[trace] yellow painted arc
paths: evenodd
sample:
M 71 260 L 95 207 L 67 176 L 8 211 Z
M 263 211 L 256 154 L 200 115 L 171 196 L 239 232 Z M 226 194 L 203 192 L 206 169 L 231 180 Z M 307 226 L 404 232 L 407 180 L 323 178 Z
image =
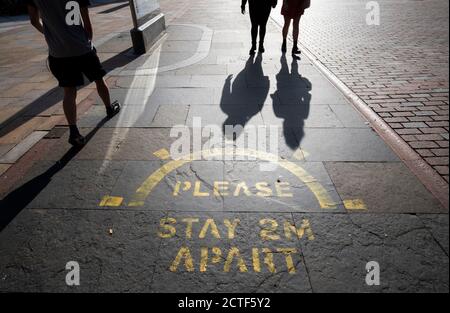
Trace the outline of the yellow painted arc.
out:
M 210 150 L 205 150 L 190 154 L 185 158 L 171 161 L 164 165 L 147 178 L 143 184 L 138 189 L 128 206 L 133 207 L 143 206 L 146 199 L 157 185 L 163 180 L 166 175 L 186 164 L 190 163 L 196 160 L 207 159 L 212 159 L 217 157 L 232 156 L 237 156 L 253 158 L 269 162 L 276 163 L 283 168 L 289 171 L 307 186 L 315 196 L 319 203 L 322 209 L 335 209 L 337 204 L 331 198 L 327 191 L 317 180 L 301 167 L 295 163 L 284 160 L 280 160 L 277 156 L 266 152 L 249 149 L 212 149 Z

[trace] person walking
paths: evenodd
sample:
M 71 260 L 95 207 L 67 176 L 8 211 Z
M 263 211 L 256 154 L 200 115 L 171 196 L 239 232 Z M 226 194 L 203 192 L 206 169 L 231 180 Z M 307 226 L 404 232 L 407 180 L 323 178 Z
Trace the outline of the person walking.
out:
M 106 73 L 103 68 L 92 44 L 93 32 L 88 10 L 89 0 L 78 0 L 74 1 L 64 0 L 26 0 L 31 24 L 41 33 L 44 34 L 49 50 L 49 69 L 58 81 L 60 87 L 64 89 L 63 109 L 70 128 L 69 143 L 78 147 L 84 145 L 86 140 L 80 133 L 77 126 L 77 110 L 76 105 L 77 87 L 84 85 L 83 73 L 91 82 L 95 81 L 97 90 L 106 108 L 106 114 L 110 119 L 120 111 L 120 105 L 117 101 L 111 103 L 109 89 L 104 79 Z
M 281 13 L 284 17 L 283 37 L 282 52 L 285 53 L 287 52 L 287 37 L 291 21 L 292 19 L 293 23 L 293 39 L 294 43 L 292 53 L 294 55 L 300 54 L 301 52 L 298 47 L 299 29 L 299 25 L 301 17 L 304 13 L 305 9 L 310 8 L 310 0 L 284 0 Z
M 249 1 L 249 10 L 252 27 L 251 28 L 252 45 L 250 51 L 250 55 L 254 55 L 256 52 L 258 32 L 259 30 L 259 53 L 265 53 L 264 45 L 264 41 L 266 32 L 266 28 L 267 24 L 272 8 L 275 8 L 277 4 L 277 0 L 242 0 L 241 10 L 244 15 L 246 11 L 246 5 Z

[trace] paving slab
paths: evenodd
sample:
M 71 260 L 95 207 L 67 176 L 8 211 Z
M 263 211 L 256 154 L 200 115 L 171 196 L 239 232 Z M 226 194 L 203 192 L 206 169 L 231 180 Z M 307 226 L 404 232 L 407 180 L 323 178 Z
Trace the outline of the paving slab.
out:
M 298 238 L 272 240 L 260 235 L 261 231 L 271 227 L 273 222 L 282 225 L 286 222 L 293 224 L 291 215 L 275 214 L 202 213 L 194 212 L 188 214 L 172 212 L 167 216 L 177 220 L 177 235 L 163 240 L 160 250 L 160 261 L 156 269 L 152 287 L 156 290 L 168 292 L 181 292 L 186 289 L 195 292 L 241 292 L 245 290 L 249 292 L 311 292 L 307 274 L 302 259 L 302 253 L 298 248 L 300 243 Z M 192 267 L 185 266 L 184 259 L 174 268 L 174 261 L 182 248 L 188 249 L 193 261 Z M 180 220 L 185 219 L 199 221 L 194 223 L 189 238 Z M 207 220 L 213 221 L 218 231 L 201 233 Z M 240 220 L 232 234 L 234 238 L 230 239 L 229 227 L 224 226 L 225 219 L 231 224 Z M 284 255 L 278 249 L 289 250 L 292 264 L 288 266 Z M 207 249 L 209 257 L 202 263 L 201 253 Z
M 302 148 L 309 154 L 305 157 L 307 161 L 349 161 L 384 162 L 399 162 L 398 158 L 394 153 L 372 129 L 349 129 L 351 128 L 319 129 L 311 128 L 306 130 L 301 144 Z
M 155 236 L 160 220 L 166 214 L 159 212 L 131 212 L 84 210 L 24 210 L 0 235 L 0 274 L 2 278 L 0 285 L 0 291 L 33 292 L 72 292 L 73 288 L 66 285 L 66 263 L 73 261 L 78 262 L 80 269 L 80 292 L 149 292 L 158 253 L 159 241 Z
M 39 175 L 26 182 L 27 189 L 31 186 L 36 185 L 36 192 L 39 192 L 28 205 L 29 208 L 52 208 L 56 209 L 67 208 L 88 208 L 97 207 L 104 195 L 109 195 L 127 162 L 115 161 L 73 161 L 55 173 L 53 165 L 50 168 L 47 161 L 42 164 L 36 164 L 41 168 Z M 14 193 L 20 193 L 22 189 L 19 187 Z
M 338 215 L 314 215 L 294 214 L 296 221 L 307 218 L 315 234 L 315 241 L 302 241 L 301 243 L 313 291 L 318 292 L 335 292 L 339 291 L 352 292 L 414 292 L 423 291 L 434 292 L 448 290 L 448 258 L 444 257 L 445 253 L 435 242 L 418 217 L 411 215 L 376 215 L 372 214 Z M 366 264 L 374 260 L 380 264 L 381 276 L 381 286 L 368 286 L 365 281 L 366 273 Z M 427 261 L 422 263 L 423 255 L 427 255 Z
M 255 161 L 245 161 L 235 162 L 225 161 L 225 169 L 226 195 L 224 201 L 226 211 L 273 212 L 314 212 L 333 213 L 344 212 L 342 202 L 333 185 L 322 163 L 290 163 L 294 168 L 304 172 L 298 177 L 294 172 L 287 169 L 282 165 L 271 167 L 266 163 Z
M 326 164 L 326 168 L 340 195 L 345 198 L 350 199 L 362 199 L 366 205 L 369 212 L 390 213 L 445 213 L 446 211 L 435 198 L 430 195 L 430 194 L 422 184 L 408 169 L 403 163 L 353 163 L 331 162 Z

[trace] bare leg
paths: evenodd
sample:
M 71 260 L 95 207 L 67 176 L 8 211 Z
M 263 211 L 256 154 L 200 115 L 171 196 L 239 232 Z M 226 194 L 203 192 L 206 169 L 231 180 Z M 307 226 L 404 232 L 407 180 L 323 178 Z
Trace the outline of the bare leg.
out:
M 301 53 L 298 47 L 299 29 L 300 16 L 296 18 L 295 18 L 293 22 L 293 37 L 294 43 L 292 53 L 295 54 L 299 54 Z
M 285 16 L 284 19 L 283 36 L 283 40 L 286 41 L 288 35 L 291 19 Z
M 287 50 L 287 37 L 289 30 L 291 19 L 285 16 L 284 19 L 284 26 L 282 31 L 283 37 L 282 51 L 284 54 Z
M 110 96 L 109 89 L 104 79 L 100 79 L 102 80 L 95 81 L 98 93 L 104 104 L 107 109 L 111 107 L 111 101 Z
M 299 26 L 300 18 L 302 17 L 298 17 L 294 19 L 293 24 L 293 35 L 294 43 L 297 42 L 298 42 L 299 34 Z
M 64 87 L 64 92 L 63 107 L 66 118 L 68 122 L 69 126 L 76 126 L 77 120 L 77 112 L 76 103 L 77 91 L 76 87 Z

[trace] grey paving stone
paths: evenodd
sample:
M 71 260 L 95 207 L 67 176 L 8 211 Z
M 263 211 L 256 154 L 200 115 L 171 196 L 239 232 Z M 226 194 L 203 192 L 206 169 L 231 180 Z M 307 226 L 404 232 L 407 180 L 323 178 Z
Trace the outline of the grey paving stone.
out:
M 148 100 L 147 105 L 157 105 L 164 104 L 185 105 L 206 104 L 210 104 L 217 103 L 215 95 L 215 90 L 212 88 L 156 88 Z
M 278 105 L 266 106 L 262 111 L 263 118 L 266 125 L 274 125 L 293 128 L 297 127 L 304 128 L 338 128 L 344 126 L 328 105 L 318 105 L 310 106 L 309 102 L 304 102 L 297 105 Z
M 167 216 L 177 220 L 177 233 L 174 237 L 162 240 L 162 245 L 160 249 L 160 257 L 152 285 L 152 289 L 169 292 L 179 292 L 189 290 L 189 292 L 240 292 L 244 289 L 248 292 L 310 292 L 311 290 L 299 247 L 299 239 L 295 238 L 288 240 L 282 237 L 282 226 L 286 221 L 292 225 L 293 223 L 291 214 L 248 214 L 200 213 L 196 212 L 188 213 L 172 212 Z M 188 248 L 194 262 L 192 272 L 188 271 L 182 259 L 178 267 L 172 267 L 174 260 L 182 247 Z M 261 238 L 260 233 L 262 227 L 259 221 L 266 220 L 272 220 L 264 224 L 265 230 L 272 223 L 279 223 L 280 228 L 276 230 L 280 238 L 273 241 Z M 206 232 L 205 238 L 199 238 L 207 219 L 212 219 L 217 226 L 219 238 L 213 236 L 211 232 Z M 240 268 L 237 264 L 236 257 L 231 262 L 227 271 L 225 269 L 230 250 L 237 248 L 245 266 Z M 232 223 L 238 218 L 240 222 L 236 227 L 234 239 L 229 238 L 228 228 L 223 225 L 226 218 Z M 276 249 L 293 249 L 291 273 L 289 273 L 285 256 Z M 184 218 L 198 219 L 199 223 L 193 223 L 191 239 L 186 236 L 186 223 L 181 222 Z M 274 270 L 270 271 L 263 259 L 266 254 L 262 249 L 269 249 L 273 254 L 273 262 Z M 206 268 L 201 268 L 200 264 L 201 248 L 208 248 L 208 259 Z M 260 270 L 255 270 L 253 258 L 253 249 L 258 249 L 258 255 L 255 259 L 260 259 Z M 213 263 L 213 247 L 220 249 L 220 257 Z
M 0 235 L 0 274 L 2 278 L 0 288 L 4 292 L 149 292 L 157 257 L 160 241 L 155 234 L 158 230 L 159 220 L 166 214 L 158 212 L 131 212 L 84 210 L 24 210 Z M 66 262 L 75 261 L 80 264 L 80 286 L 75 288 L 66 286 Z
M 227 73 L 227 67 L 226 65 L 216 64 L 197 64 L 190 66 L 175 70 L 175 74 L 178 75 L 226 75 Z
M 131 39 L 131 36 L 127 33 L 121 33 L 116 36 L 115 36 L 106 42 L 101 44 L 96 50 L 100 53 L 119 53 L 124 51 L 133 47 Z
M 184 40 L 193 41 L 197 41 L 201 40 L 203 34 L 202 30 L 196 27 L 192 27 L 183 25 L 170 25 L 167 27 L 168 39 L 171 40 L 181 40 L 186 41 Z
M 126 87 L 130 89 L 111 89 L 110 91 L 111 99 L 119 101 L 122 105 L 145 105 L 153 90 L 156 78 L 152 76 L 146 77 L 137 77 Z M 103 103 L 100 97 L 97 94 L 95 103 L 103 106 Z M 133 85 L 136 84 L 136 87 Z
M 179 125 L 185 125 L 187 117 L 189 110 L 189 106 L 182 106 L 164 105 L 160 105 L 158 110 L 152 122 L 151 123 L 151 127 L 171 127 Z
M 377 136 L 375 132 L 370 129 L 352 129 L 348 128 L 324 129 L 309 128 L 305 130 L 305 134 L 301 144 L 303 149 L 307 152 L 306 161 L 343 161 L 392 162 L 398 161 L 397 157 L 389 147 Z
M 349 104 L 347 105 L 330 105 L 331 110 L 336 114 L 338 118 L 344 126 L 344 127 L 349 128 L 364 128 L 368 126 L 368 122 Z
M 410 215 L 381 215 L 363 214 L 341 215 L 315 215 L 293 214 L 298 224 L 300 219 L 308 218 L 315 235 L 315 241 L 301 241 L 313 292 L 335 292 L 339 291 L 352 292 L 432 292 L 448 290 L 448 257 L 433 240 L 431 236 L 417 217 Z M 365 281 L 366 275 L 365 265 L 371 261 L 377 261 L 380 265 L 381 273 L 380 278 L 382 286 L 368 286 Z M 427 262 L 423 261 L 423 256 L 427 254 Z
M 171 144 L 177 139 L 170 137 L 170 129 L 156 128 L 124 128 L 122 129 L 106 128 L 98 131 L 97 135 L 93 137 L 85 147 L 77 154 L 76 159 L 83 160 L 160 160 L 154 153 L 161 149 L 170 149 Z
M 325 88 L 319 88 L 314 85 L 312 85 L 311 89 L 300 89 L 298 88 L 294 90 L 285 87 L 279 88 L 277 94 L 279 98 L 282 105 L 295 105 L 301 102 L 303 97 L 308 94 L 311 94 L 310 104 L 347 104 L 347 100 L 333 87 L 330 85 Z
M 262 117 L 259 111 L 260 107 L 255 104 L 249 104 L 245 106 L 241 105 L 227 106 L 223 105 L 222 108 L 214 105 L 192 105 L 190 108 L 186 124 L 193 127 L 193 122 L 195 118 L 201 118 L 202 124 L 203 126 L 210 125 L 216 125 L 223 129 L 223 125 L 243 125 L 241 126 L 250 125 L 264 125 Z
M 109 195 L 122 171 L 127 162 L 113 161 L 72 161 L 63 168 L 56 172 L 49 168 L 44 172 L 38 176 L 33 177 L 27 184 L 38 188 L 39 194 L 28 204 L 27 208 L 52 208 L 56 209 L 67 208 L 88 208 L 97 207 L 100 201 L 105 195 Z
M 81 117 L 78 123 L 79 127 L 85 127 L 90 128 L 97 127 L 97 125 L 101 125 L 106 128 L 120 128 L 143 127 L 150 127 L 157 111 L 157 105 L 140 105 L 124 105 L 119 113 L 111 119 L 106 119 L 106 112 L 103 106 L 92 106 L 85 115 Z
M 260 161 L 247 161 L 233 162 L 225 161 L 225 180 L 228 184 L 227 196 L 224 196 L 225 211 L 278 212 L 319 212 L 330 213 L 343 212 L 343 208 L 342 203 L 322 163 L 295 163 L 294 165 L 307 173 L 302 174 L 301 180 L 291 172 L 281 166 L 269 168 Z M 319 195 L 313 187 L 312 188 L 306 183 L 317 183 L 324 192 Z M 328 209 L 321 208 L 320 201 L 336 208 Z
M 189 52 L 193 52 L 197 51 L 199 45 L 199 41 L 183 40 L 166 40 L 162 45 L 162 51 L 167 52 L 184 52 L 188 51 Z
M 334 184 L 341 197 L 346 200 L 358 199 L 362 199 L 368 208 L 369 212 L 384 213 L 428 213 L 447 212 L 431 194 L 409 170 L 403 163 L 348 163 L 334 162 L 332 163 L 326 163 L 326 167 Z
M 209 87 L 214 88 L 223 88 L 227 83 L 227 78 L 230 76 L 226 75 L 200 75 L 194 74 L 196 75 L 192 75 L 192 78 L 190 82 L 190 87 L 199 88 L 205 88 Z M 245 88 L 243 87 L 247 87 L 247 82 L 243 79 L 236 81 L 233 77 L 232 81 L 233 86 Z
M 434 239 L 446 253 L 448 257 L 449 253 L 449 218 L 447 214 L 426 214 L 424 215 L 418 215 L 424 224 L 428 229 L 432 235 Z

